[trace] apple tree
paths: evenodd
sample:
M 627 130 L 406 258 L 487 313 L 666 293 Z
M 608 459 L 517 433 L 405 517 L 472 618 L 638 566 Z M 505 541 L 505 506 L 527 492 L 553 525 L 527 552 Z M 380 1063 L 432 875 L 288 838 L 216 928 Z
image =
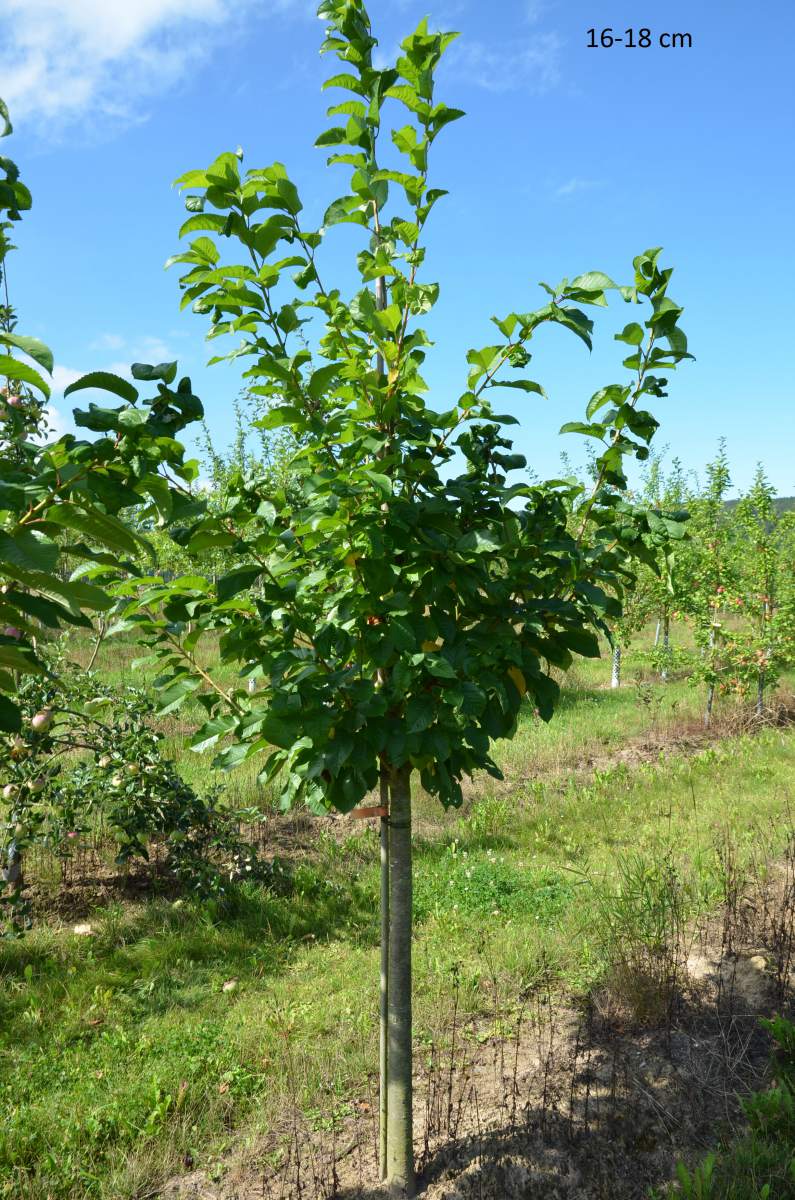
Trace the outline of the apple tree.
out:
M 102 371 L 85 376 L 74 388 L 101 388 L 124 401 L 122 408 L 91 407 L 75 414 L 76 423 L 97 435 L 86 440 L 70 434 L 51 440 L 47 413 L 53 357 L 42 341 L 17 333 L 17 316 L 9 301 L 8 261 L 11 227 L 31 205 L 31 197 L 11 159 L 0 157 L 0 210 L 8 219 L 0 223 L 0 276 L 6 301 L 0 312 L 0 667 L 0 907 L 11 912 L 10 929 L 19 932 L 23 907 L 23 852 L 41 826 L 42 803 L 49 798 L 58 770 L 52 757 L 69 746 L 82 746 L 89 715 L 84 705 L 75 717 L 46 645 L 68 628 L 92 628 L 90 613 L 107 611 L 114 602 L 96 578 L 130 567 L 151 552 L 129 514 L 161 522 L 191 508 L 190 484 L 196 472 L 174 435 L 203 412 L 187 378 L 172 389 L 177 364 L 134 365 L 134 377 L 158 383 L 156 395 L 143 403 L 134 384 Z M 2 133 L 12 132 L 5 105 L 0 101 Z M 41 705 L 30 708 L 38 677 Z

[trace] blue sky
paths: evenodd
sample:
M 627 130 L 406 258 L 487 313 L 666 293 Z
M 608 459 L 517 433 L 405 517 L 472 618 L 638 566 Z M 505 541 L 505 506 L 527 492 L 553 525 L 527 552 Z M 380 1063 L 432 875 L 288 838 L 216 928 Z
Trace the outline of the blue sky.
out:
M 676 272 L 670 293 L 686 308 L 683 323 L 697 360 L 671 377 L 670 397 L 658 404 L 659 440 L 690 469 L 701 469 L 725 435 L 737 485 L 744 488 L 760 458 L 780 494 L 795 494 L 795 425 L 789 285 L 795 266 L 793 227 L 795 92 L 792 68 L 795 10 L 787 0 L 774 0 L 756 13 L 737 0 L 584 2 L 580 0 L 442 0 L 435 4 L 375 0 L 369 8 L 385 57 L 424 14 L 438 27 L 462 31 L 439 78 L 438 97 L 468 113 L 438 141 L 432 183 L 449 189 L 429 233 L 427 277 L 443 285 L 431 329 L 437 343 L 426 375 L 441 409 L 463 390 L 465 350 L 492 341 L 488 317 L 543 303 L 536 283 L 597 268 L 628 281 L 633 254 L 659 244 Z M 177 271 L 163 272 L 185 210 L 170 182 L 184 170 L 206 165 L 219 151 L 243 145 L 248 167 L 285 161 L 314 220 L 344 188 L 311 144 L 327 123 L 320 84 L 333 65 L 317 56 L 323 30 L 311 5 L 285 0 L 0 0 L 0 91 L 10 104 L 16 132 L 1 148 L 18 162 L 34 195 L 34 208 L 19 227 L 8 279 L 23 330 L 46 339 L 56 354 L 58 387 L 88 369 L 125 369 L 128 363 L 177 357 L 203 397 L 213 435 L 222 446 L 230 435 L 230 401 L 240 385 L 235 369 L 203 366 L 208 356 L 202 318 L 178 311 Z M 563 331 L 547 331 L 534 348 L 533 372 L 549 393 L 548 401 L 507 391 L 502 408 L 521 417 L 515 440 L 539 475 L 555 474 L 561 449 L 581 460 L 580 438 L 556 436 L 560 423 L 579 418 L 594 389 L 621 378 L 620 347 L 611 337 L 630 317 L 619 300 L 599 323 L 593 355 Z M 690 33 L 691 49 L 587 49 L 587 30 L 592 27 Z M 329 234 L 327 274 L 345 270 L 349 230 Z M 55 394 L 61 425 L 70 406 Z

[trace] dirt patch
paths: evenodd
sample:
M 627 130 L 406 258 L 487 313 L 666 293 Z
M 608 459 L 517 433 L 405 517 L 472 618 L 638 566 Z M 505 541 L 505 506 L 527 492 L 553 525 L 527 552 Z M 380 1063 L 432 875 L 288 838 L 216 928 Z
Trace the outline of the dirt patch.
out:
M 470 1021 L 434 1045 L 418 1047 L 415 1083 L 415 1121 L 419 1195 L 434 1200 L 646 1200 L 650 1189 L 672 1179 L 677 1160 L 695 1160 L 741 1122 L 739 1097 L 764 1082 L 769 1045 L 757 1018 L 771 1011 L 774 987 L 767 957 L 752 951 L 724 956 L 705 944 L 692 953 L 675 1013 L 665 1028 L 647 1029 L 606 1022 L 592 1005 L 563 1005 L 547 994 L 516 999 L 507 1013 Z M 245 1156 L 230 1157 L 218 1182 L 199 1171 L 169 1182 L 158 1195 L 166 1200 L 374 1200 L 384 1195 L 377 1185 L 377 1139 L 374 1080 L 369 1081 L 369 1094 L 356 1097 L 325 1131 L 312 1130 L 298 1113 Z

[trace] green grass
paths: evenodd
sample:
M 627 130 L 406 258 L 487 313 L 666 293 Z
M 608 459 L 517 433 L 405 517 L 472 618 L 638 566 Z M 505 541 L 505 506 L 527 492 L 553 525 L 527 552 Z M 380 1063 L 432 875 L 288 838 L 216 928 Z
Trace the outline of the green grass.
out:
M 1 1107 L 0 1196 L 125 1197 L 178 1169 L 185 1153 L 204 1166 L 237 1129 L 243 1137 L 269 1127 L 292 1101 L 317 1112 L 367 1090 L 367 1075 L 376 1060 L 377 902 L 376 838 L 361 830 L 339 848 L 328 839 L 278 896 L 254 887 L 240 889 L 224 903 L 155 903 L 96 913 L 93 938 L 76 936 L 67 928 L 41 927 L 26 939 L 0 948 Z M 507 1001 L 543 976 L 577 992 L 591 986 L 604 968 L 603 892 L 617 887 L 622 856 L 629 851 L 653 860 L 673 847 L 693 911 L 716 903 L 722 882 L 716 848 L 727 829 L 740 850 L 776 852 L 795 763 L 795 738 L 770 731 L 655 766 L 611 769 L 586 782 L 561 780 L 480 799 L 465 818 L 453 815 L 416 842 L 416 1029 L 438 1035 L 450 1010 L 453 974 L 464 1011 L 479 1011 L 487 978 Z
M 372 1096 L 377 1049 L 378 899 L 377 837 L 373 830 L 350 821 L 347 838 L 319 833 L 309 859 L 274 889 L 242 886 L 220 902 L 163 901 L 105 908 L 90 918 L 94 936 L 77 936 L 69 926 L 41 925 L 22 941 L 0 944 L 0 1198 L 35 1200 L 133 1197 L 180 1170 L 186 1155 L 211 1173 L 223 1170 L 223 1149 L 279 1125 L 294 1103 L 317 1122 L 351 1098 Z M 605 689 L 608 663 L 587 663 L 570 678 L 561 711 L 549 728 L 527 714 L 514 741 L 498 748 L 506 782 L 478 781 L 461 812 L 441 813 L 424 795 L 415 796 L 415 1023 L 418 1038 L 443 1037 L 456 989 L 459 1012 L 477 1013 L 498 994 L 506 1005 L 542 980 L 581 996 L 605 975 L 610 953 L 611 919 L 624 937 L 643 937 L 657 916 L 654 883 L 628 888 L 627 865 L 645 881 L 644 864 L 671 862 L 687 917 L 718 904 L 723 883 L 719 846 L 729 836 L 740 858 L 778 854 L 791 821 L 785 821 L 795 768 L 795 735 L 775 730 L 715 743 L 694 756 L 661 753 L 652 763 L 604 765 L 634 737 L 664 742 L 698 722 L 700 697 L 684 680 L 637 691 L 629 659 L 626 688 Z M 167 731 L 187 773 L 209 784 L 207 760 L 180 753 L 185 729 L 172 720 Z M 251 776 L 223 777 L 248 802 L 253 801 Z M 113 652 L 118 677 L 126 670 L 123 654 Z

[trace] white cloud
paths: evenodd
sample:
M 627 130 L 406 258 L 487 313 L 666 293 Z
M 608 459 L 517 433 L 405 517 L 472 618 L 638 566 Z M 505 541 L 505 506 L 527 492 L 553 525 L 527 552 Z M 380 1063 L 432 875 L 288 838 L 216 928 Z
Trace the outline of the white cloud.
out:
M 52 392 L 56 395 L 62 395 L 66 388 L 82 376 L 85 372 L 58 364 L 54 368 L 52 375 Z
M 593 190 L 602 186 L 602 181 L 577 177 L 573 177 L 554 190 L 554 196 L 558 198 L 563 198 L 574 195 L 581 192 Z
M 104 333 L 90 344 L 89 349 L 94 350 L 102 349 L 115 350 L 119 350 L 125 345 L 125 339 L 121 335 L 110 333 Z
M 163 340 L 157 337 L 145 337 L 136 344 L 135 360 L 154 364 L 165 361 L 172 361 L 177 357 Z
M 71 416 L 71 408 L 69 400 L 63 400 L 63 390 L 80 377 L 85 372 L 61 365 L 55 365 L 51 379 L 51 398 L 45 409 L 45 414 L 48 426 L 47 432 L 40 440 L 48 442 L 58 438 L 67 433 L 76 431 Z
M 96 124 L 112 121 L 133 122 L 145 119 L 144 105 L 150 96 L 164 91 L 184 77 L 191 65 L 205 57 L 221 37 L 238 27 L 247 14 L 258 9 L 271 13 L 289 7 L 291 0 L 0 0 L 0 26 L 3 30 L 0 63 L 3 96 L 15 121 L 30 121 L 52 134 L 78 119 Z
M 525 19 L 529 24 L 536 24 L 547 11 L 548 7 L 547 0 L 525 0 Z
M 449 54 L 448 66 L 455 71 L 456 77 L 493 92 L 520 90 L 541 94 L 553 89 L 561 80 L 560 64 L 562 41 L 557 33 L 551 31 L 534 34 L 522 45 L 507 48 L 499 48 L 472 41 L 454 43 Z
M 120 345 L 107 348 L 121 350 L 127 357 L 113 360 L 107 366 L 102 368 L 125 378 L 131 378 L 130 370 L 132 364 L 137 362 L 155 365 L 160 363 L 178 360 L 178 356 L 165 341 L 155 336 L 147 336 L 126 341 L 119 338 Z
M 48 442 L 59 438 L 69 432 L 74 432 L 74 426 L 71 418 L 64 415 L 56 406 L 49 404 L 45 410 L 45 414 L 48 426 L 48 430 L 46 435 L 42 440 Z

